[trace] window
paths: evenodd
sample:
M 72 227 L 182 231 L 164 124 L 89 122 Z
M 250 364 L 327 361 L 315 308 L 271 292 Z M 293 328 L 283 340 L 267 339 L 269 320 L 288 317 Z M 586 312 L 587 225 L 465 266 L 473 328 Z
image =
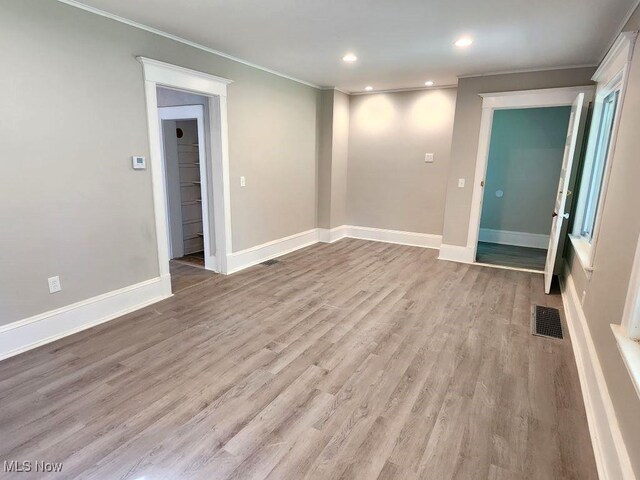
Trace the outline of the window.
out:
M 582 214 L 582 218 L 578 217 L 578 235 L 590 243 L 592 242 L 597 209 L 601 194 L 606 160 L 609 149 L 613 125 L 613 121 L 619 95 L 619 91 L 614 91 L 605 98 L 600 113 L 595 141 L 595 146 L 593 156 L 585 167 L 582 178 L 580 196 L 584 196 Z
M 630 62 L 631 47 L 636 38 L 634 33 L 624 32 L 619 36 L 593 77 L 597 85 L 591 125 L 588 134 L 587 147 L 582 168 L 581 176 L 578 180 L 578 192 L 572 231 L 570 236 L 576 255 L 589 277 L 593 268 L 593 260 L 598 237 L 600 218 L 607 187 L 608 175 L 614 150 L 617 125 L 620 115 Z

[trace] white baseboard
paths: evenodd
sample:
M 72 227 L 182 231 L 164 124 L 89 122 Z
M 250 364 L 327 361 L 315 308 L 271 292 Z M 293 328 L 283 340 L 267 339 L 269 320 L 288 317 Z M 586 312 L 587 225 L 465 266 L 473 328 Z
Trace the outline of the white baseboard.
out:
M 40 314 L 15 322 L 0 327 L 0 360 L 13 356 L 116 318 L 171 296 L 170 275 L 149 280 L 88 299 L 54 310 Z
M 317 228 L 279 239 L 227 255 L 227 273 L 231 274 L 273 258 L 275 258 L 319 242 L 332 243 L 343 238 L 353 238 L 429 248 L 439 248 L 441 241 L 441 236 L 428 234 L 345 225 L 329 229 Z
M 443 236 L 439 235 L 383 229 L 350 225 L 346 227 L 346 236 L 352 238 L 390 243 L 436 249 L 440 248 L 442 237 Z
M 572 278 L 569 274 L 566 280 L 561 280 L 562 295 L 565 313 L 577 366 L 595 458 L 600 480 L 631 480 L 635 479 L 628 453 L 620 431 L 617 419 L 604 376 L 584 313 Z
M 479 241 L 493 243 L 527 247 L 544 249 L 548 248 L 549 242 L 549 235 L 510 231 L 481 228 L 479 232 Z
M 475 261 L 473 248 L 465 246 L 452 245 L 448 244 L 442 244 L 440 248 L 439 259 L 444 260 L 457 262 L 464 263 L 474 263 Z
M 318 237 L 320 242 L 327 243 L 332 243 L 348 236 L 348 226 L 344 225 L 330 229 L 318 228 Z
M 318 229 L 312 229 L 307 231 L 296 234 L 259 245 L 227 255 L 227 273 L 230 274 L 260 263 L 270 259 L 275 258 L 316 243 L 319 241 L 318 233 Z

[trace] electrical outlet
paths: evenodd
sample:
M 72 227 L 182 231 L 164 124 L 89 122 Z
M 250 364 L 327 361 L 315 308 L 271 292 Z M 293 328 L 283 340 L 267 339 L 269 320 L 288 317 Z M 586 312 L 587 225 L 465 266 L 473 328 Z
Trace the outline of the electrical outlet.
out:
M 240 179 L 240 185 L 241 187 L 245 187 L 246 185 L 246 181 L 244 176 L 241 176 Z
M 61 291 L 62 289 L 60 281 L 59 276 L 56 276 L 48 278 L 49 291 L 51 294 L 54 293 Z
M 465 186 L 465 178 L 459 178 L 458 181 L 458 188 L 464 188 Z
M 432 153 L 426 153 L 425 156 L 425 160 L 424 158 L 425 163 L 433 163 L 434 161 L 434 154 Z

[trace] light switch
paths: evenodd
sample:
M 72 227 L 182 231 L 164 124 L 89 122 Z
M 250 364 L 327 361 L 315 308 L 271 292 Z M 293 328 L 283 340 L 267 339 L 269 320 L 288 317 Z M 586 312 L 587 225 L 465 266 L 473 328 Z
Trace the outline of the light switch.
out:
M 61 291 L 61 285 L 60 281 L 59 276 L 56 276 L 48 278 L 49 292 L 51 293 L 55 293 Z
M 240 185 L 241 187 L 245 187 L 246 185 L 246 181 L 244 176 L 241 176 L 240 179 Z
M 434 154 L 432 153 L 426 153 L 425 156 L 425 163 L 433 163 L 434 161 Z
M 458 181 L 458 188 L 464 188 L 465 186 L 465 178 L 459 178 Z

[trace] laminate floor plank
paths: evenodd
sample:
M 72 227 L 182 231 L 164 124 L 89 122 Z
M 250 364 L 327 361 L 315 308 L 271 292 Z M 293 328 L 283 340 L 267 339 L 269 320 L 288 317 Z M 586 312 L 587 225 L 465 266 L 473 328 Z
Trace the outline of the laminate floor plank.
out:
M 171 262 L 174 297 L 0 363 L 0 460 L 63 461 L 63 471 L 49 478 L 116 479 L 365 479 L 569 478 L 596 479 L 597 475 L 573 353 L 564 317 L 564 341 L 531 336 L 530 321 L 532 303 L 563 309 L 559 294 L 544 295 L 542 275 L 440 261 L 435 250 L 350 239 L 330 244 L 317 244 L 279 258 L 275 265 L 257 265 L 227 277 L 185 264 Z M 46 478 L 32 472 L 16 474 L 15 479 Z

